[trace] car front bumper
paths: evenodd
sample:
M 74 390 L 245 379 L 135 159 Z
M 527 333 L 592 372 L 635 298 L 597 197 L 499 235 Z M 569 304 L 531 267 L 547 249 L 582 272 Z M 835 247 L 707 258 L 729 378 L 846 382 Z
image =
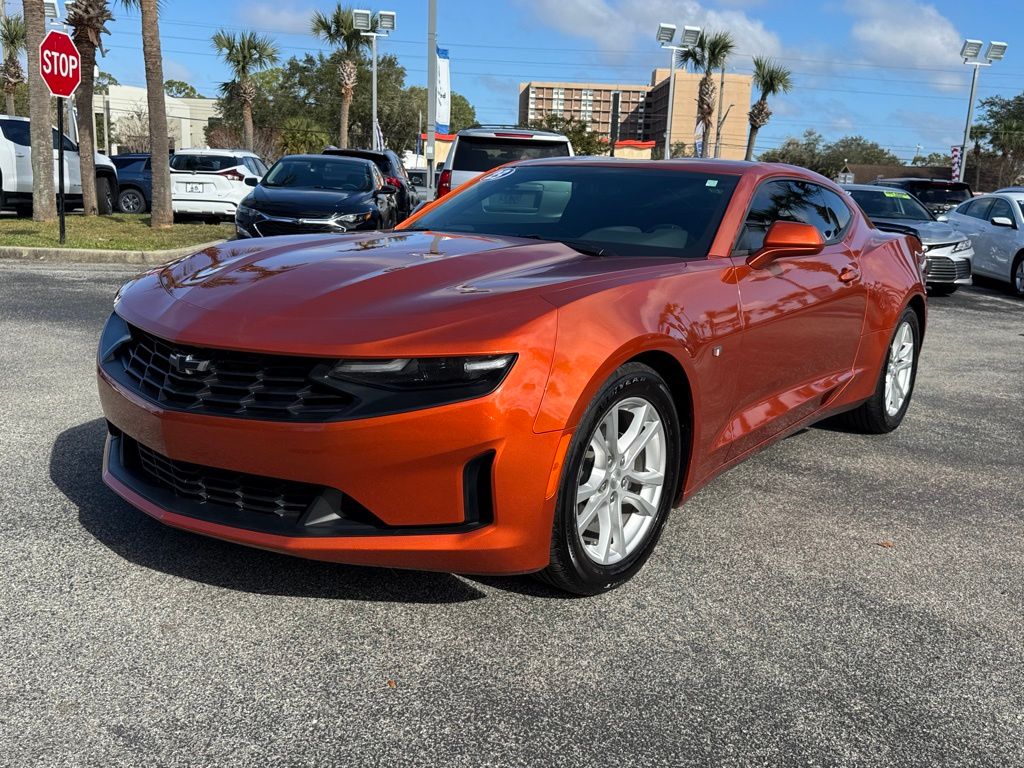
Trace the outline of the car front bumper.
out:
M 308 558 L 351 564 L 486 574 L 527 573 L 547 565 L 561 453 L 569 440 L 560 432 L 534 433 L 528 412 L 504 407 L 495 396 L 384 417 L 325 423 L 279 422 L 193 414 L 160 408 L 118 385 L 100 368 L 98 382 L 101 403 L 110 427 L 102 475 L 107 485 L 134 506 L 170 526 L 241 544 Z M 122 461 L 123 440 L 130 439 L 171 461 L 319 486 L 352 499 L 375 515 L 379 527 L 343 535 L 298 526 L 285 530 L 274 520 L 253 524 L 252 518 L 233 518 L 234 511 L 224 505 L 195 504 L 164 488 L 158 493 L 152 478 Z M 470 520 L 466 468 L 482 456 L 489 456 L 488 473 L 475 492 L 489 495 L 490 513 L 486 519 Z
M 971 285 L 972 279 L 973 249 L 952 253 L 950 248 L 926 252 L 925 278 L 927 285 Z
M 237 206 L 234 202 L 223 200 L 182 200 L 178 199 L 172 201 L 172 209 L 175 214 L 209 216 L 214 216 L 231 219 L 235 217 Z

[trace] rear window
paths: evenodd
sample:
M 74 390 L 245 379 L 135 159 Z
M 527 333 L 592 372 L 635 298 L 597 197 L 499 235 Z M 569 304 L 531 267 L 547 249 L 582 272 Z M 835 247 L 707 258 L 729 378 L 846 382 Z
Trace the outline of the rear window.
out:
M 31 145 L 30 136 L 30 126 L 29 122 L 12 120 L 0 120 L 0 129 L 6 139 L 17 145 L 28 147 Z
M 229 169 L 242 164 L 237 157 L 224 155 L 206 155 L 176 154 L 171 158 L 170 167 L 175 170 L 184 171 L 207 172 L 217 172 Z
M 922 202 L 926 204 L 958 204 L 964 201 L 971 199 L 972 195 L 968 185 L 959 183 L 934 183 L 916 184 L 912 183 L 905 186 L 906 189 L 912 193 Z
M 569 146 L 566 140 L 548 141 L 544 140 L 461 136 L 458 140 L 454 158 L 451 167 L 455 171 L 483 172 L 512 161 L 555 157 L 565 157 L 569 155 Z

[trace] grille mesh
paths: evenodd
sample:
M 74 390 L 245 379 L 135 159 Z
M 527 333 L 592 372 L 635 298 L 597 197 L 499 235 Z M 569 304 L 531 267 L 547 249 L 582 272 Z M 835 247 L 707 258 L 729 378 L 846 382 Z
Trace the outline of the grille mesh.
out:
M 158 485 L 174 493 L 176 497 L 203 504 L 215 505 L 242 513 L 253 513 L 261 515 L 273 515 L 293 522 L 297 521 L 323 489 L 313 485 L 246 474 L 173 460 L 135 441 L 129 441 L 125 449 L 136 451 L 140 468 Z
M 961 259 L 956 260 L 942 256 L 929 257 L 929 262 L 926 277 L 931 280 L 942 281 L 951 281 L 971 277 L 971 269 L 968 261 Z
M 352 401 L 351 396 L 312 380 L 311 375 L 316 368 L 330 362 L 319 359 L 202 349 L 172 344 L 133 327 L 130 340 L 118 349 L 117 358 L 128 380 L 137 392 L 158 403 L 176 409 L 219 415 L 279 420 L 320 421 L 338 417 Z M 171 355 L 190 356 L 203 364 L 203 370 L 190 373 L 179 370 L 171 363 Z

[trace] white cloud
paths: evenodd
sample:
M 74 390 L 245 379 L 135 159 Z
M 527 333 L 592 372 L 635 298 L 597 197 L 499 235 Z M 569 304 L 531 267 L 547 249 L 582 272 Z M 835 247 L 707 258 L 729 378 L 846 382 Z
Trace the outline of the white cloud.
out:
M 749 55 L 776 55 L 782 50 L 779 38 L 764 27 L 763 23 L 738 10 L 718 10 L 706 8 L 696 0 L 521 0 L 534 14 L 540 22 L 563 33 L 590 40 L 607 53 L 636 48 L 642 41 L 648 41 L 652 51 L 656 51 L 655 32 L 659 22 L 669 22 L 678 25 L 698 25 L 710 30 L 729 30 L 737 43 L 737 52 Z
M 924 69 L 959 68 L 960 60 L 958 54 L 962 39 L 955 26 L 932 5 L 909 0 L 850 0 L 845 9 L 854 20 L 850 35 L 858 45 L 858 53 L 865 61 L 892 66 L 920 67 Z M 963 76 L 959 73 L 933 72 L 921 73 L 936 87 L 946 90 L 957 90 L 963 87 Z
M 244 12 L 245 24 L 249 27 L 264 33 L 295 34 L 309 34 L 310 20 L 314 10 L 307 6 L 299 6 L 291 2 L 258 2 L 246 6 Z

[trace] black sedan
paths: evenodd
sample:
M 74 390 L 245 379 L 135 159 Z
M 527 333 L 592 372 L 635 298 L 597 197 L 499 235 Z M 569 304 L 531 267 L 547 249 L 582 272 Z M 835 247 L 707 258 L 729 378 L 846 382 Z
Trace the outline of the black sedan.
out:
M 396 188 L 386 182 L 374 163 L 364 159 L 318 155 L 293 155 L 280 158 L 258 184 L 252 180 L 255 189 L 238 205 L 235 219 L 237 235 L 242 238 L 305 233 L 340 233 L 357 230 L 389 229 L 397 223 Z

